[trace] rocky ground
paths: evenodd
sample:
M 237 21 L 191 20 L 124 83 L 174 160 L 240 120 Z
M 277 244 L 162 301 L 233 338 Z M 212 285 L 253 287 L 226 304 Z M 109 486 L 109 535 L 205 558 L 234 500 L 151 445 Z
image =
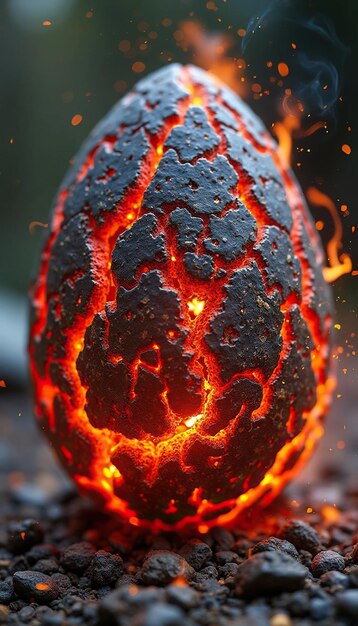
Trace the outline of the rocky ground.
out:
M 357 390 L 351 389 L 344 406 L 337 404 L 328 423 L 327 435 L 306 471 L 268 511 L 254 513 L 242 528 L 231 532 L 217 528 L 207 535 L 180 537 L 174 534 L 151 537 L 133 529 L 120 528 L 116 521 L 95 511 L 90 503 L 78 497 L 69 483 L 59 471 L 47 445 L 39 436 L 34 426 L 28 401 L 23 395 L 7 393 L 1 412 L 0 473 L 0 623 L 36 626 L 116 625 L 121 626 L 307 626 L 358 626 L 358 528 L 357 431 L 353 418 L 357 404 Z

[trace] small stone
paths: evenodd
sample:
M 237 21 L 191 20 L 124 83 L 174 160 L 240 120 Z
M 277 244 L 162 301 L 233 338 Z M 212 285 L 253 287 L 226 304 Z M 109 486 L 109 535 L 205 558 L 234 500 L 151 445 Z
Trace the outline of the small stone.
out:
M 159 602 L 163 602 L 165 593 L 164 589 L 152 587 L 146 588 L 140 588 L 135 585 L 131 584 L 129 585 L 124 585 L 110 592 L 101 599 L 98 607 L 96 623 L 107 626 L 107 624 L 117 624 L 118 615 L 128 615 L 133 608 L 143 608 Z
M 235 539 L 232 533 L 225 529 L 220 527 L 214 527 L 211 531 L 211 535 L 214 539 L 218 546 L 223 550 L 231 550 L 235 543 Z
M 215 558 L 216 560 L 219 565 L 224 565 L 227 563 L 231 563 L 240 562 L 240 559 L 236 553 L 232 551 L 228 550 L 221 550 L 217 552 L 216 551 Z
M 41 606 L 36 611 L 36 617 L 40 622 L 42 626 L 63 626 L 66 622 L 66 616 L 63 611 L 55 611 L 47 607 Z M 40 612 L 41 609 L 44 609 L 44 611 Z
M 51 544 L 39 544 L 34 546 L 26 553 L 26 557 L 30 565 L 32 565 L 40 560 L 50 559 L 59 555 L 59 551 L 56 547 Z
M 246 537 L 242 537 L 236 541 L 234 545 L 234 548 L 238 555 L 244 558 L 247 558 L 250 550 L 252 546 L 252 542 Z
M 310 606 L 310 614 L 313 619 L 318 622 L 322 621 L 329 617 L 332 611 L 332 607 L 333 605 L 331 599 L 327 598 L 322 598 L 316 597 L 311 599 Z
M 192 539 L 179 549 L 179 553 L 189 564 L 192 567 L 197 571 L 201 569 L 205 563 L 211 559 L 212 555 L 212 550 L 206 543 L 201 541 L 197 539 Z
M 8 567 L 9 574 L 13 574 L 18 571 L 25 571 L 29 569 L 29 564 L 25 556 L 21 555 L 14 557 L 11 561 Z
M 184 612 L 178 607 L 162 603 L 157 603 L 149 607 L 142 620 L 139 622 L 140 626 L 182 626 L 189 623 Z
M 88 572 L 93 588 L 99 588 L 105 586 L 113 586 L 123 573 L 123 560 L 119 555 L 110 553 L 103 550 L 101 550 L 96 553 L 91 562 Z
M 35 570 L 50 575 L 55 573 L 59 571 L 59 566 L 56 560 L 54 559 L 39 559 L 41 560 L 37 561 L 33 568 Z
M 129 574 L 124 574 L 118 579 L 116 583 L 116 587 L 131 585 L 136 584 L 136 580 L 134 576 Z
M 185 585 L 181 585 L 171 584 L 166 589 L 166 595 L 169 602 L 173 604 L 177 605 L 185 609 L 189 609 L 198 605 L 200 598 L 200 596 L 197 591 L 190 587 Z
M 193 584 L 196 590 L 202 592 L 208 597 L 212 598 L 217 604 L 223 601 L 230 593 L 230 589 L 225 585 L 213 579 L 207 579 L 200 582 L 194 582 Z
M 164 550 L 158 550 L 150 552 L 143 564 L 142 569 L 142 578 L 144 583 L 148 585 L 164 585 L 169 583 L 179 577 L 182 577 L 189 581 L 193 576 L 195 571 L 179 554 Z
M 333 570 L 343 572 L 345 565 L 345 561 L 343 557 L 339 554 L 331 550 L 322 551 L 317 554 L 312 561 L 311 566 L 311 571 L 314 577 L 318 578 L 327 572 Z
M 358 618 L 358 590 L 354 589 L 348 589 L 336 595 L 336 604 L 339 614 L 352 618 Z
M 31 606 L 25 606 L 19 611 L 18 616 L 19 616 L 21 620 L 26 621 L 24 622 L 30 621 L 35 614 L 35 609 Z
M 229 577 L 233 577 L 237 575 L 239 567 L 240 566 L 236 563 L 227 563 L 218 567 L 218 573 L 219 577 L 224 579 L 224 580 Z
M 300 520 L 291 520 L 282 527 L 279 534 L 281 539 L 284 539 L 290 542 L 299 550 L 303 549 L 315 554 L 321 547 L 321 543 L 317 532 L 308 524 Z
M 52 575 L 52 579 L 57 585 L 59 589 L 60 593 L 60 595 L 63 595 L 71 588 L 72 584 L 70 579 L 67 575 L 60 573 L 56 573 Z
M 322 575 L 321 574 L 320 581 L 322 587 L 326 587 L 330 590 L 335 592 L 346 589 L 349 585 L 349 580 L 348 576 L 343 573 L 339 571 L 333 570 L 334 571 L 329 571 Z
M 198 574 L 208 579 L 216 579 L 218 576 L 218 572 L 217 568 L 213 565 L 207 565 L 206 567 L 202 568 Z
M 237 595 L 250 597 L 271 595 L 288 591 L 295 591 L 303 586 L 307 573 L 307 569 L 294 559 L 284 552 L 278 552 L 268 551 L 256 554 L 252 557 L 244 562 L 239 567 L 238 574 L 236 580 L 237 584 L 236 591 Z
M 307 590 L 300 590 L 289 594 L 288 593 L 281 597 L 285 597 L 284 608 L 288 610 L 290 614 L 295 617 L 303 617 L 309 614 L 309 596 Z
M 61 558 L 61 564 L 67 569 L 74 572 L 81 572 L 85 570 L 90 564 L 95 553 L 95 550 L 93 546 L 87 542 L 80 542 L 70 545 L 64 552 Z
M 26 519 L 19 522 L 14 522 L 9 525 L 8 530 L 8 549 L 15 554 L 22 554 L 28 550 L 33 546 L 42 542 L 43 541 L 44 533 L 43 529 L 37 521 L 33 519 Z
M 91 602 L 93 603 L 87 604 L 83 607 L 83 619 L 86 623 L 87 622 L 95 623 L 95 619 L 97 611 L 96 602 Z
M 11 584 L 5 581 L 0 581 L 0 604 L 4 604 L 6 605 L 10 603 L 12 601 L 13 597 L 13 588 Z
M 292 622 L 289 616 L 285 613 L 278 613 L 273 616 L 272 617 L 270 621 L 270 626 L 292 626 Z
M 196 584 L 197 583 L 201 583 L 210 580 L 216 580 L 218 577 L 218 571 L 216 567 L 212 565 L 208 565 L 208 566 L 204 568 L 199 572 L 196 573 L 194 579 Z
M 71 613 L 76 616 L 82 615 L 83 611 L 83 606 L 84 606 L 82 602 L 78 601 L 73 604 L 71 608 Z
M 252 547 L 249 551 L 249 555 L 250 557 L 254 554 L 261 552 L 268 551 L 280 551 L 284 552 L 288 554 L 292 557 L 298 559 L 299 555 L 294 545 L 290 542 L 284 539 L 280 539 L 276 537 L 272 536 L 259 542 Z
M 27 602 L 21 599 L 17 599 L 10 603 L 9 608 L 10 611 L 13 612 L 18 612 L 25 606 L 27 606 Z
M 36 602 L 40 604 L 49 604 L 59 596 L 59 590 L 57 584 L 48 576 L 39 572 L 29 571 L 22 572 L 16 572 L 13 577 L 14 589 L 15 591 L 21 598 L 30 602 Z

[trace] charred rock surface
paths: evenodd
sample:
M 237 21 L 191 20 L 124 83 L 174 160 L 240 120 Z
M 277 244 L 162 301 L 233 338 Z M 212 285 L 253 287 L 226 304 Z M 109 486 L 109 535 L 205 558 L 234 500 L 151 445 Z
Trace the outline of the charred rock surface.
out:
M 37 416 L 63 462 L 82 489 L 104 504 L 141 523 L 177 525 L 186 519 L 212 525 L 216 516 L 227 515 L 240 495 L 257 487 L 257 499 L 272 488 L 268 482 L 261 484 L 268 472 L 274 471 L 277 453 L 284 454 L 282 486 L 292 471 L 310 437 L 317 438 L 322 415 L 313 412 L 318 390 L 324 389 L 329 371 L 329 331 L 332 309 L 329 290 L 322 277 L 320 246 L 293 175 L 278 159 L 274 142 L 256 117 L 239 98 L 200 69 L 174 64 L 140 81 L 94 130 L 80 151 L 55 200 L 50 234 L 42 255 L 39 273 L 32 289 L 32 318 L 30 336 L 30 355 Z

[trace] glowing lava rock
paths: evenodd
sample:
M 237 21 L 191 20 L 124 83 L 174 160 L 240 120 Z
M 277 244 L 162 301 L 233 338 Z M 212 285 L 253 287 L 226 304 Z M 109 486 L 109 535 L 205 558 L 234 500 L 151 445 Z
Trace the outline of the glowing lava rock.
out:
M 81 489 L 134 524 L 159 529 L 194 524 L 204 531 L 214 524 L 231 522 L 243 509 L 259 500 L 265 502 L 278 492 L 308 456 L 322 432 L 322 418 L 329 402 L 329 377 L 331 309 L 330 293 L 321 273 L 322 251 L 303 197 L 292 173 L 280 160 L 275 142 L 240 98 L 207 73 L 191 66 L 171 65 L 139 82 L 131 93 L 124 97 L 90 135 L 61 187 L 54 206 L 51 227 L 32 294 L 33 314 L 30 343 L 31 368 L 38 419 L 63 463 Z

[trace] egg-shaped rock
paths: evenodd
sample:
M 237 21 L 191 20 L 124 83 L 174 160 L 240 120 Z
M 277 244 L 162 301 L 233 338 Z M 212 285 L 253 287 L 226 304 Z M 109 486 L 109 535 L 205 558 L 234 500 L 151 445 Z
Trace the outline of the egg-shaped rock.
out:
M 259 500 L 265 503 L 283 487 L 309 455 L 322 431 L 322 419 L 329 403 L 331 384 L 329 375 L 332 310 L 330 291 L 322 275 L 322 250 L 302 194 L 290 169 L 281 160 L 274 141 L 244 102 L 214 77 L 195 67 L 172 65 L 150 75 L 125 96 L 93 131 L 76 158 L 55 199 L 49 231 L 31 293 L 30 363 L 37 417 L 66 469 L 83 491 L 132 524 L 157 530 L 192 525 L 203 531 L 215 524 L 229 524 L 246 508 Z

